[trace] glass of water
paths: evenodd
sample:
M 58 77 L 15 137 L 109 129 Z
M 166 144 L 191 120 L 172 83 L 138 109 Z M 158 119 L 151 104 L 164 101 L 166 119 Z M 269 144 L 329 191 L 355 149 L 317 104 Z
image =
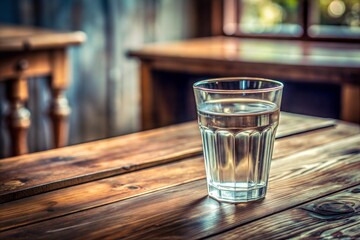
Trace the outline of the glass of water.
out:
M 227 78 L 211 79 L 197 82 L 193 85 L 196 102 L 199 127 L 201 132 L 204 152 L 208 191 L 209 196 L 219 201 L 235 203 L 252 201 L 265 197 L 266 192 L 276 130 L 278 125 L 283 84 L 277 81 L 265 79 L 244 77 L 245 78 Z

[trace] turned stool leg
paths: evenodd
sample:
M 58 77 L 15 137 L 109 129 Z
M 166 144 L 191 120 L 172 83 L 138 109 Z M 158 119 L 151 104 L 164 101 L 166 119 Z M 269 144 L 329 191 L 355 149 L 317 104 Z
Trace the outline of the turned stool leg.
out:
M 52 121 L 53 127 L 54 141 L 55 147 L 62 147 L 67 145 L 68 135 L 68 117 L 70 113 L 71 110 L 68 104 L 68 102 L 64 94 L 64 91 L 60 89 L 53 89 L 53 93 L 52 102 L 50 109 L 50 114 Z
M 59 49 L 52 52 L 52 68 L 53 68 L 50 81 L 50 86 L 52 94 L 52 98 L 50 108 L 50 118 L 51 116 L 53 134 L 54 144 L 55 147 L 62 147 L 67 145 L 68 141 L 68 117 L 71 111 L 67 100 L 65 95 L 65 91 L 67 88 L 69 83 L 68 76 L 68 66 L 66 50 L 64 49 Z
M 8 116 L 9 129 L 11 141 L 11 155 L 17 155 L 24 154 L 28 152 L 27 138 L 27 132 L 30 125 L 30 113 L 24 104 L 28 98 L 28 92 L 27 79 L 19 77 L 18 79 L 12 80 L 9 81 L 9 88 L 8 95 L 10 106 L 10 110 Z

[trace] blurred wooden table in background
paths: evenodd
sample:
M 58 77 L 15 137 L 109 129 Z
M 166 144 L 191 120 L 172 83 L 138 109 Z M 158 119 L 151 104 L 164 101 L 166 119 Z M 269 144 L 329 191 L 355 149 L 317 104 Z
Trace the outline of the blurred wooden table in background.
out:
M 0 81 L 7 81 L 8 86 L 7 95 L 9 102 L 8 126 L 11 142 L 12 154 L 15 155 L 23 154 L 28 152 L 27 136 L 27 131 L 30 126 L 30 114 L 25 104 L 28 98 L 28 92 L 27 81 L 28 77 L 47 76 L 50 78 L 50 89 L 52 94 L 52 98 L 49 110 L 52 122 L 54 145 L 56 147 L 66 146 L 67 142 L 68 127 L 67 118 L 70 113 L 70 108 L 64 93 L 69 83 L 69 79 L 68 60 L 66 50 L 68 46 L 82 43 L 85 39 L 84 33 L 80 32 L 57 32 L 48 30 L 17 26 L 10 26 L 0 25 Z
M 356 239 L 360 237 L 359 223 L 360 219 L 360 129 L 358 125 L 299 115 L 281 113 L 280 123 L 277 133 L 266 199 L 249 203 L 235 204 L 219 203 L 207 196 L 205 175 L 200 133 L 196 121 L 114 138 L 0 160 L 0 239 L 197 239 L 202 238 L 223 239 L 308 239 L 331 238 Z
M 140 75 L 141 73 L 142 118 L 143 130 L 175 123 L 177 111 L 192 102 L 186 99 L 178 100 L 180 102 L 177 106 L 175 96 L 179 90 L 175 86 L 167 83 L 175 81 L 154 73 L 160 71 L 193 74 L 221 76 L 236 76 L 261 77 L 303 83 L 317 83 L 337 85 L 341 88 L 340 108 L 341 108 L 340 118 L 345 121 L 360 122 L 360 44 L 291 41 L 279 40 L 261 40 L 226 37 L 211 37 L 168 43 L 150 44 L 139 50 L 130 51 L 129 55 L 141 59 Z M 195 109 L 194 105 L 190 107 Z

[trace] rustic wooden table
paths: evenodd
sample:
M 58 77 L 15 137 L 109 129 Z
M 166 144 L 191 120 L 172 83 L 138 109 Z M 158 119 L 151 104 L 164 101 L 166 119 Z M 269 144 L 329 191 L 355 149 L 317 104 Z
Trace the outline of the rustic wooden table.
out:
M 149 239 L 191 239 L 208 237 L 214 239 L 238 239 L 321 238 L 338 238 L 351 239 L 360 238 L 360 130 L 359 126 L 325 119 L 282 113 L 280 126 L 278 130 L 270 177 L 268 193 L 265 199 L 251 203 L 231 204 L 219 203 L 207 196 L 200 136 L 196 123 L 192 122 L 115 138 L 0 160 L 0 239 L 118 239 L 122 238 Z
M 28 86 L 27 79 L 31 77 L 45 76 L 50 77 L 50 88 L 52 96 L 49 112 L 52 122 L 54 147 L 61 147 L 67 145 L 68 125 L 67 118 L 70 113 L 70 109 L 65 95 L 65 91 L 69 85 L 67 48 L 71 45 L 79 44 L 85 41 L 85 34 L 81 32 L 57 32 L 49 30 L 20 26 L 16 26 L 0 25 L 0 82 L 5 81 L 9 84 L 8 94 L 9 104 L 9 129 L 11 144 L 11 155 L 20 155 L 28 152 L 27 133 L 30 126 L 30 112 L 26 107 L 26 103 L 28 99 Z
M 129 55 L 141 59 L 140 69 L 142 92 L 141 91 L 142 121 L 142 129 L 149 129 L 174 123 L 179 117 L 177 113 L 184 108 L 184 101 L 190 101 L 186 99 L 177 100 L 184 97 L 178 92 L 182 85 L 175 83 L 179 80 L 174 76 L 166 76 L 157 73 L 185 73 L 191 75 L 210 76 L 252 76 L 285 80 L 289 82 L 338 85 L 341 89 L 340 107 L 342 120 L 360 122 L 360 105 L 359 101 L 360 91 L 360 44 L 354 44 L 274 40 L 265 40 L 245 39 L 230 37 L 210 37 L 206 38 L 193 39 L 171 43 L 149 44 L 138 50 L 130 51 Z M 175 104 L 178 100 L 181 104 Z

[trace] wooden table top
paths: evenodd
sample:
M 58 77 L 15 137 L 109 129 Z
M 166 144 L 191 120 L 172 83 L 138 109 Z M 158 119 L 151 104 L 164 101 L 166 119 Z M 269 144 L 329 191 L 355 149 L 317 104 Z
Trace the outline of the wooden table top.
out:
M 178 61 L 183 60 L 190 60 L 194 61 L 199 60 L 211 62 L 232 63 L 240 62 L 243 63 L 254 63 L 287 65 L 311 67 L 313 68 L 320 67 L 355 69 L 359 71 L 360 67 L 360 43 L 338 43 L 316 42 L 281 40 L 248 39 L 244 38 L 226 37 L 217 36 L 219 37 L 212 37 L 193 39 L 169 43 L 161 43 L 149 44 L 138 50 L 129 51 L 129 55 L 137 57 L 144 60 L 174 60 Z
M 86 37 L 84 33 L 79 31 L 69 32 L 63 32 L 31 27 L 20 26 L 0 25 L 0 52 L 32 50 L 53 48 L 64 47 L 70 45 L 79 44 L 85 41 Z
M 191 122 L 104 140 L 0 160 L 0 239 L 156 239 L 190 239 L 207 237 L 213 239 L 267 239 L 347 237 L 354 239 L 360 236 L 359 224 L 360 220 L 360 126 L 333 120 L 283 113 L 276 139 L 267 196 L 264 200 L 249 203 L 235 204 L 219 203 L 207 196 L 200 132 L 195 122 Z

